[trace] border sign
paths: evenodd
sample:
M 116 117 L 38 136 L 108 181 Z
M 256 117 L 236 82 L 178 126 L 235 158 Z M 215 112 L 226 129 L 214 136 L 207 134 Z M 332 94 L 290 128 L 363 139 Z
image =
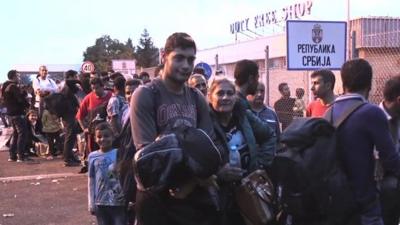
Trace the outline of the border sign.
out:
M 346 22 L 336 21 L 300 21 L 287 21 L 287 70 L 313 70 L 324 69 L 339 70 L 346 59 L 346 42 L 347 26 Z
M 89 61 L 85 61 L 82 65 L 81 67 L 81 71 L 84 73 L 93 73 L 95 71 L 95 67 L 93 63 Z
M 198 63 L 195 67 L 195 68 L 199 68 L 203 69 L 205 74 L 205 78 L 208 80 L 211 76 L 212 74 L 212 70 L 211 66 L 206 63 L 202 62 Z

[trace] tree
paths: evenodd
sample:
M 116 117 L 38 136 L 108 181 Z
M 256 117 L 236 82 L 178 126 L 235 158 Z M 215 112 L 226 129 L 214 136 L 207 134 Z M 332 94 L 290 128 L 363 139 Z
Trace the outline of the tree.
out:
M 144 30 L 139 41 L 139 45 L 136 46 L 135 56 L 137 65 L 144 68 L 150 67 L 157 66 L 159 62 L 159 49 L 154 46 L 151 38 L 146 28 Z
M 94 63 L 97 71 L 109 71 L 111 68 L 111 60 L 116 59 L 134 59 L 134 52 L 135 50 L 132 43 L 132 39 L 128 39 L 125 44 L 120 42 L 116 39 L 112 39 L 108 34 L 96 39 L 95 45 L 88 47 L 83 54 L 84 58 L 84 61 L 90 61 Z

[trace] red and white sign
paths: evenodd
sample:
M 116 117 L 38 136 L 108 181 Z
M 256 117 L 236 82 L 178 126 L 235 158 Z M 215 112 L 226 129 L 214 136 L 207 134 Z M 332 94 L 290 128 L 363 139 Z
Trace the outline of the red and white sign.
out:
M 112 60 L 112 68 L 115 72 L 119 72 L 123 74 L 124 75 L 130 76 L 136 73 L 136 61 L 134 60 Z
M 81 71 L 84 73 L 93 73 L 95 71 L 95 67 L 93 63 L 89 61 L 85 61 L 82 65 L 81 67 Z

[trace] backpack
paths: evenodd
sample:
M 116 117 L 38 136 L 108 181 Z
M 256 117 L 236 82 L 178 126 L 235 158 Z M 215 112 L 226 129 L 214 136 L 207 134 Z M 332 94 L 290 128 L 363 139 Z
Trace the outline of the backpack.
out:
M 136 151 L 132 137 L 130 118 L 124 125 L 120 134 L 114 141 L 114 147 L 118 147 L 117 156 L 117 169 L 121 186 L 127 203 L 131 202 L 135 202 L 136 188 L 136 183 L 134 177 L 133 166 L 132 161 Z
M 297 118 L 288 126 L 282 134 L 280 142 L 284 146 L 274 160 L 272 167 L 274 179 L 279 189 L 278 197 L 284 211 L 296 218 L 304 220 L 312 220 L 324 218 L 332 218 L 337 221 L 346 219 L 350 217 L 359 210 L 354 198 L 352 191 L 338 156 L 337 136 L 336 131 L 340 126 L 351 114 L 365 103 L 360 101 L 355 103 L 348 108 L 334 124 L 332 124 L 332 106 L 326 113 L 325 118 Z
M 68 108 L 71 106 L 65 104 L 67 101 L 66 97 L 63 94 L 59 93 L 52 93 L 44 98 L 44 101 L 47 109 L 53 114 L 57 115 L 58 117 L 62 117 L 67 110 L 68 112 Z
M 155 141 L 147 145 L 135 153 L 134 160 L 135 177 L 138 189 L 144 191 L 158 192 L 173 187 L 179 187 L 189 181 L 193 176 L 204 179 L 208 178 L 216 172 L 220 165 L 222 158 L 219 150 L 208 135 L 201 129 L 190 127 L 184 127 L 173 131 L 172 133 L 158 137 Z

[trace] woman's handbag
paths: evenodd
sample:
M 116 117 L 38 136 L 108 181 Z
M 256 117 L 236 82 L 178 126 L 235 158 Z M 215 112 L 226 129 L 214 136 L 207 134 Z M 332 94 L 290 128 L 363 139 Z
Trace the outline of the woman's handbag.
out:
M 275 219 L 274 204 L 275 206 L 275 193 L 273 185 L 267 174 L 264 170 L 256 170 L 241 180 L 241 185 L 237 189 L 235 194 L 237 203 L 241 213 L 247 225 L 264 225 L 271 221 Z

